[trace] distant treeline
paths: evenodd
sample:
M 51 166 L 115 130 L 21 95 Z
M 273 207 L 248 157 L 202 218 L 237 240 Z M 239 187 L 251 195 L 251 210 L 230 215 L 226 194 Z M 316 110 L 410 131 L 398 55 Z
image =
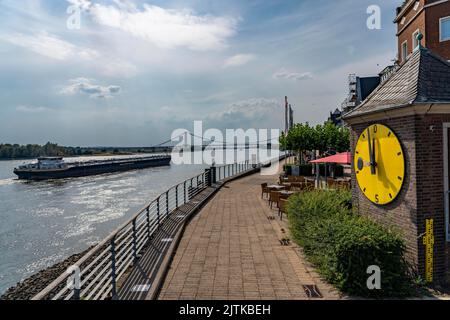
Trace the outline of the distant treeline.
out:
M 56 144 L 50 142 L 42 146 L 40 145 L 30 144 L 26 145 L 10 144 L 0 144 L 0 159 L 6 159 L 29 158 L 36 158 L 44 156 L 67 156 L 82 155 L 83 151 L 81 148 L 65 147 L 60 146 Z
M 96 148 L 74 147 L 68 147 L 60 146 L 57 144 L 48 142 L 47 144 L 43 145 L 30 144 L 26 145 L 10 144 L 0 144 L 0 159 L 14 159 L 33 158 L 55 156 L 69 157 L 74 156 L 87 156 L 92 155 L 115 154 L 119 155 L 122 154 L 143 153 L 160 152 L 170 151 L 170 149 L 162 147 L 158 148 L 126 148 L 102 147 Z

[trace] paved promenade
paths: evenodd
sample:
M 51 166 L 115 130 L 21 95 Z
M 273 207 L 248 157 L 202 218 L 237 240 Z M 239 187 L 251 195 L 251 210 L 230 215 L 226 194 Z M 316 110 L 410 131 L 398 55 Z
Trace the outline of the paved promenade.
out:
M 231 300 L 254 299 L 309 299 L 302 285 L 316 285 L 325 299 L 339 299 L 338 295 L 332 288 L 321 281 L 310 265 L 305 262 L 300 249 L 296 245 L 282 246 L 279 241 L 284 238 L 289 238 L 287 225 L 279 220 L 276 210 L 271 210 L 266 200 L 261 199 L 260 184 L 264 182 L 277 182 L 277 176 L 263 176 L 256 174 L 231 183 L 220 191 L 191 222 L 187 228 L 177 251 L 160 294 L 159 298 L 172 300 L 181 299 L 201 300 L 218 299 Z M 277 217 L 271 221 L 269 217 Z

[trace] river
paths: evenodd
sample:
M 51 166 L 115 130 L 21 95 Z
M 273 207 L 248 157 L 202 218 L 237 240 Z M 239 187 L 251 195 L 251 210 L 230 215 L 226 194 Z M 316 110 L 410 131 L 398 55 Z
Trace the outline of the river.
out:
M 12 169 L 26 161 L 20 161 L 0 161 L 0 295 L 18 282 L 35 273 L 86 249 L 101 240 L 143 206 L 174 185 L 202 172 L 206 166 L 196 165 L 186 165 L 163 167 L 86 177 L 51 181 L 31 182 L 16 180 Z M 87 158 L 73 158 L 67 161 L 83 161 Z M 90 157 L 89 159 L 101 159 L 105 157 Z

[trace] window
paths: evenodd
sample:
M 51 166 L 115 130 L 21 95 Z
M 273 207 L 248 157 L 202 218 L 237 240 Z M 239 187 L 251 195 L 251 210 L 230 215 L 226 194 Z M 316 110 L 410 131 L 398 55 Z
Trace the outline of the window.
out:
M 450 40 L 450 17 L 446 17 L 441 19 L 440 20 L 440 42 Z
M 412 38 L 413 47 L 411 47 L 415 50 L 419 45 L 419 40 L 418 42 L 417 36 L 419 35 L 420 31 L 421 30 L 417 30 L 413 33 Z
M 402 62 L 405 62 L 408 55 L 408 50 L 407 41 L 406 41 L 402 43 L 401 48 L 401 54 Z
M 416 1 L 416 4 L 415 2 L 413 10 L 416 11 L 417 11 L 420 5 L 420 1 Z
M 401 21 L 401 25 L 404 25 L 406 21 L 406 17 L 403 17 Z

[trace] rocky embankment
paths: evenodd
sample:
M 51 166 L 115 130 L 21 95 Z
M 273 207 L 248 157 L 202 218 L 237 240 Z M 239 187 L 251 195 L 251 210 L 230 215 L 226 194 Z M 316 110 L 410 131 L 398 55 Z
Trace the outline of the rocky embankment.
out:
M 29 300 L 48 286 L 52 282 L 57 278 L 63 273 L 71 266 L 81 259 L 91 248 L 81 253 L 71 256 L 63 261 L 52 266 L 35 274 L 19 283 L 15 286 L 8 289 L 6 293 L 0 297 L 0 300 Z

